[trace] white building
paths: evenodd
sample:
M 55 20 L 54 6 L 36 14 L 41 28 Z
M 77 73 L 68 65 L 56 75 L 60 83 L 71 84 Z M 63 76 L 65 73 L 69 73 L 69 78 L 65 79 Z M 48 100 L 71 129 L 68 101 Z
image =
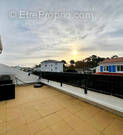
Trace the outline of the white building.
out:
M 96 70 L 96 74 L 101 74 L 106 75 L 104 74 L 109 75 L 123 75 L 123 57 L 118 57 L 120 58 L 107 59 L 100 63 Z
M 41 68 L 40 66 L 41 70 L 41 71 L 54 72 L 63 72 L 63 62 L 55 60 L 48 60 L 41 62 Z

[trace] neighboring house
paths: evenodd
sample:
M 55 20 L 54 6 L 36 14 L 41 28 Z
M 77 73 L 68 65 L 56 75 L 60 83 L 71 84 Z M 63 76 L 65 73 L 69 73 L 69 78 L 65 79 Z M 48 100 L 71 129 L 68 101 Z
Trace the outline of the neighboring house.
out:
M 83 68 L 78 68 L 74 69 L 79 73 L 84 74 L 92 74 L 96 72 L 96 68 L 95 67 L 93 68 L 89 68 L 86 70 L 81 69 Z
M 12 68 L 15 68 L 22 71 L 28 72 L 32 71 L 32 68 L 28 67 L 24 67 L 16 66 L 12 66 Z
M 33 71 L 40 72 L 41 71 L 41 67 L 37 67 L 33 68 Z
M 99 64 L 99 65 L 96 70 L 96 74 L 102 74 L 106 75 L 104 74 L 109 75 L 123 75 L 123 57 L 118 57 L 120 58 L 107 59 L 100 63 Z
M 19 66 L 12 66 L 12 68 L 15 68 L 21 70 L 21 67 Z
M 63 62 L 55 60 L 47 60 L 42 62 L 41 63 L 41 68 L 40 66 L 41 71 L 55 72 L 63 72 Z
M 84 71 L 83 68 L 75 68 L 75 71 L 77 71 L 77 73 L 82 73 L 83 75 Z
M 96 67 L 91 68 L 89 69 L 91 73 L 92 74 L 96 73 Z

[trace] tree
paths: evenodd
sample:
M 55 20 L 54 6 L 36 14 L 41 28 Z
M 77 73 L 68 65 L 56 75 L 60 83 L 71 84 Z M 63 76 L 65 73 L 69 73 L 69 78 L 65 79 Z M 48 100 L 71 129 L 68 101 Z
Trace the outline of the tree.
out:
M 68 63 L 64 60 L 61 60 L 61 61 L 64 65 Z
M 118 55 L 113 55 L 111 58 L 111 59 L 116 58 L 118 58 Z
M 75 64 L 75 61 L 74 60 L 70 60 L 70 64 L 73 65 Z
M 65 60 L 61 60 L 61 61 L 63 64 L 63 71 L 66 72 L 67 68 L 66 66 L 67 62 Z
M 96 67 L 98 64 L 99 62 L 100 64 L 100 62 L 105 60 L 105 58 L 102 58 L 95 55 L 93 55 L 91 56 L 86 58 L 80 61 L 76 61 L 75 64 L 75 68 L 83 68 L 81 69 L 86 70 L 90 68 Z
M 40 65 L 35 65 L 34 68 L 36 68 L 40 67 Z
M 76 61 L 75 63 L 75 67 L 78 68 L 83 68 L 84 65 L 84 61 Z

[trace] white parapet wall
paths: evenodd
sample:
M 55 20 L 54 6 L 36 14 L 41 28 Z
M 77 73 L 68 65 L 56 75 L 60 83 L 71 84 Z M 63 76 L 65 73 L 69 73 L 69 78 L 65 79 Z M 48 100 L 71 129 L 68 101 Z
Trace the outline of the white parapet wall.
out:
M 80 88 L 65 84 L 62 84 L 62 87 L 61 84 L 59 82 L 51 81 L 49 79 L 49 81 L 45 79 L 41 79 L 41 82 L 45 84 L 53 87 L 56 88 L 61 91 L 65 92 L 82 100 L 84 100 L 84 101 L 97 106 L 101 108 L 105 109 L 122 117 L 123 117 L 123 99 L 119 98 L 109 95 L 103 94 L 88 90 L 88 93 L 86 94 L 84 94 L 84 89 Z
M 15 84 L 18 85 L 28 84 L 38 82 L 38 79 L 39 77 L 35 75 L 31 74 L 29 76 L 29 73 L 27 72 L 22 71 L 16 68 L 13 68 L 9 66 L 2 64 L 0 64 L 0 73 L 1 77 L 3 75 L 8 75 L 13 76 L 13 79 L 12 79 Z

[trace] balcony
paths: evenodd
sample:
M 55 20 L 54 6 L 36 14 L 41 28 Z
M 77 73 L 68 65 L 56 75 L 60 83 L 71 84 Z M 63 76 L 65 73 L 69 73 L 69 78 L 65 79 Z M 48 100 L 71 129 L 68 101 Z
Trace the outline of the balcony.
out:
M 41 88 L 35 88 L 31 85 L 29 86 L 17 86 L 15 92 L 16 90 L 16 99 L 13 100 L 3 101 L 0 102 L 0 135 L 83 135 L 122 135 L 123 133 L 123 118 L 106 111 L 95 106 L 91 105 L 76 98 L 61 92 L 54 88 L 46 86 L 44 86 Z

